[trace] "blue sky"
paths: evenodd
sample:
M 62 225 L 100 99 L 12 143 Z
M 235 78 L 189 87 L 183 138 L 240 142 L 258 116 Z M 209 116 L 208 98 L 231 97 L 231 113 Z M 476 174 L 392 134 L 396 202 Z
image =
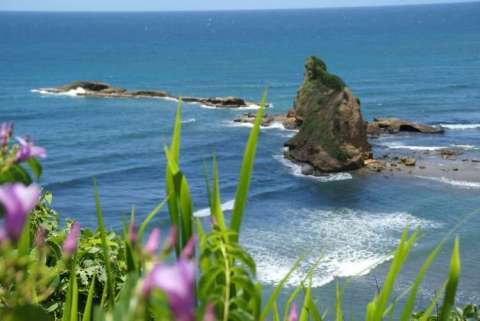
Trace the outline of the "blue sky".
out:
M 274 9 L 297 8 L 319 8 L 326 7 L 394 5 L 413 4 L 442 3 L 454 3 L 465 2 L 465 0 L 178 0 L 174 1 L 154 0 L 0 0 L 0 10 L 52 11 L 161 11 L 184 10 L 223 10 L 246 9 Z

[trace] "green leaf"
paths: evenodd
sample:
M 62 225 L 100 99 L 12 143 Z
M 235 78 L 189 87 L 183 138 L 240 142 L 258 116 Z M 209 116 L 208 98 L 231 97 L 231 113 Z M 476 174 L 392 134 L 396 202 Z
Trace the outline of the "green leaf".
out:
M 0 308 L 0 312 L 1 320 L 4 321 L 53 321 L 53 317 L 48 314 L 42 307 L 34 305 L 22 305 L 20 306 L 16 306 L 12 308 L 6 308 L 4 309 Z
M 232 212 L 231 227 L 232 230 L 238 234 L 233 237 L 233 241 L 238 241 L 238 237 L 240 232 L 243 216 L 247 201 L 251 176 L 253 171 L 253 167 L 256 151 L 257 143 L 260 132 L 260 127 L 262 120 L 263 122 L 264 107 L 266 103 L 267 95 L 267 90 L 265 90 L 258 112 L 257 111 L 255 122 L 250 134 L 245 150 L 240 172 L 239 181 L 236 192 L 234 208 Z
M 95 177 L 94 180 L 94 192 L 95 196 L 96 212 L 98 225 L 98 229 L 100 233 L 102 248 L 103 260 L 105 267 L 107 279 L 106 285 L 108 293 L 108 299 L 111 307 L 113 307 L 115 303 L 114 299 L 115 295 L 115 290 L 114 279 L 111 266 L 109 251 L 107 240 L 107 235 L 104 223 L 103 216 L 103 212 L 101 207 L 99 193 Z
M 459 241 L 458 236 L 455 241 L 450 263 L 449 275 L 448 280 L 446 286 L 443 304 L 440 312 L 439 321 L 445 321 L 449 319 L 450 312 L 455 303 L 455 299 L 461 268 L 461 264 L 459 246 Z
M 30 253 L 31 243 L 30 227 L 31 223 L 31 216 L 28 216 L 25 222 L 22 233 L 19 240 L 18 241 L 18 251 L 21 256 L 25 256 L 29 254 Z
M 32 180 L 30 176 L 26 170 L 21 166 L 16 164 L 13 164 L 6 170 L 0 173 L 0 184 L 20 182 L 26 185 L 30 185 L 32 182 Z
M 40 163 L 36 158 L 32 157 L 33 158 L 28 159 L 26 163 L 28 164 L 37 180 L 39 180 L 42 174 L 42 167 Z

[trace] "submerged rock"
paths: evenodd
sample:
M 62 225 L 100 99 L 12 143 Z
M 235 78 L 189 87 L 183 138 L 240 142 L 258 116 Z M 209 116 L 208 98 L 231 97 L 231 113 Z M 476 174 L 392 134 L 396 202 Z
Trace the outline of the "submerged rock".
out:
M 390 134 L 395 134 L 401 132 L 414 132 L 421 133 L 434 134 L 443 133 L 444 129 L 440 127 L 426 125 L 424 124 L 419 124 L 411 121 L 394 118 L 375 118 L 372 122 L 368 123 L 367 131 L 369 135 L 378 135 L 387 133 Z
M 262 127 L 270 127 L 276 123 L 280 123 L 285 129 L 293 130 L 299 128 L 295 117 L 287 115 L 271 115 L 265 114 L 262 121 Z M 256 113 L 247 113 L 234 119 L 233 121 L 239 123 L 248 123 L 253 124 L 255 121 Z
M 293 109 L 290 113 L 300 125 L 300 131 L 285 144 L 288 148 L 284 155 L 293 161 L 310 164 L 316 171 L 326 173 L 358 169 L 364 165 L 364 160 L 369 158 L 371 147 L 367 140 L 367 130 L 360 109 L 360 100 L 354 96 L 339 77 L 329 73 L 326 64 L 321 60 L 315 57 L 310 57 L 306 60 L 304 81 L 298 92 Z
M 98 97 L 103 98 L 107 97 L 112 98 L 168 98 L 177 100 L 181 99 L 177 96 L 172 95 L 165 91 L 159 90 L 142 90 L 130 91 L 124 88 L 118 88 L 106 83 L 95 81 L 75 81 L 69 84 L 52 88 L 40 88 L 40 92 L 57 93 L 66 93 L 75 90 L 77 95 L 82 96 Z M 257 103 L 240 98 L 231 96 L 226 97 L 213 97 L 209 98 L 193 97 L 183 97 L 182 100 L 187 103 L 196 103 L 211 107 L 222 108 L 234 108 L 249 107 L 253 105 L 258 105 Z

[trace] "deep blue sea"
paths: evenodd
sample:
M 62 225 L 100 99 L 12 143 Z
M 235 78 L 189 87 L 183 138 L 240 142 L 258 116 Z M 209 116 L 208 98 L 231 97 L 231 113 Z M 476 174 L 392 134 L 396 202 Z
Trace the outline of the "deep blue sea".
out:
M 35 88 L 56 86 L 75 80 L 98 80 L 133 89 L 165 89 L 175 94 L 193 96 L 215 96 L 234 95 L 258 101 L 265 86 L 269 85 L 269 100 L 274 104 L 271 113 L 283 113 L 289 109 L 303 78 L 303 61 L 309 54 L 323 57 L 331 71 L 341 76 L 361 100 L 364 117 L 395 116 L 433 124 L 448 124 L 445 135 L 388 137 L 372 142 L 376 150 L 411 148 L 421 150 L 462 144 L 473 158 L 480 144 L 480 3 L 450 5 L 275 11 L 142 13 L 0 13 L 0 121 L 14 120 L 17 134 L 29 134 L 49 152 L 44 164 L 43 186 L 54 193 L 54 206 L 63 216 L 77 219 L 83 226 L 95 226 L 92 178 L 98 178 L 103 206 L 109 228 L 120 228 L 125 215 L 134 207 L 142 218 L 164 198 L 164 144 L 169 142 L 177 103 L 164 100 L 97 99 L 68 96 L 41 95 L 30 91 Z M 315 296 L 331 311 L 334 276 L 343 281 L 352 276 L 345 294 L 345 310 L 360 314 L 364 312 L 362 305 L 372 297 L 388 266 L 389 255 L 406 225 L 420 225 L 423 237 L 415 248 L 396 288 L 396 295 L 406 289 L 428 253 L 464 215 L 480 207 L 480 175 L 472 174 L 468 180 L 457 181 L 381 175 L 343 175 L 324 180 L 302 177 L 294 167 L 282 160 L 282 144 L 294 133 L 275 128 L 262 130 L 242 237 L 242 241 L 258 261 L 258 277 L 267 288 L 279 281 L 300 254 L 307 250 L 311 254 L 299 272 L 304 272 L 319 255 L 323 258 L 314 275 Z M 236 186 L 242 153 L 249 131 L 247 127 L 235 126 L 231 120 L 246 111 L 209 109 L 196 105 L 184 105 L 181 166 L 189 180 L 197 215 L 207 206 L 203 166 L 210 165 L 212 154 L 218 158 L 224 209 L 230 208 Z M 459 230 L 463 263 L 459 301 L 480 303 L 480 215 L 476 215 Z M 446 277 L 451 241 L 433 267 L 420 293 L 422 303 L 428 302 Z M 167 228 L 167 212 L 162 212 L 156 223 Z M 297 283 L 301 273 L 296 273 L 289 284 Z

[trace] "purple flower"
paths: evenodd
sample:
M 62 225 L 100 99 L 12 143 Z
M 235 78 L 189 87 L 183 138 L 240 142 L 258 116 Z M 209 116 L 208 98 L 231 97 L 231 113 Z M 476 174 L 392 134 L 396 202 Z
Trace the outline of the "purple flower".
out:
M 63 252 L 66 257 L 71 257 L 75 252 L 77 248 L 78 239 L 80 234 L 80 225 L 76 222 L 75 221 L 72 225 L 69 233 L 65 239 L 63 245 Z
M 8 141 L 12 134 L 13 128 L 13 123 L 11 122 L 5 122 L 0 125 L 0 138 L 2 146 L 2 147 L 6 147 L 8 143 Z
M 6 232 L 3 226 L 0 226 L 0 247 L 4 241 L 5 242 L 8 239 L 7 236 Z
M 144 252 L 148 255 L 153 256 L 158 250 L 159 245 L 160 229 L 156 228 L 154 228 L 150 234 L 148 239 L 144 247 Z
M 291 309 L 288 317 L 288 321 L 297 321 L 298 319 L 298 315 L 297 306 L 294 302 L 291 307 Z
M 46 152 L 44 148 L 37 146 L 36 146 L 31 142 L 24 138 L 16 137 L 16 139 L 19 143 L 20 144 L 19 149 L 17 152 L 16 158 L 16 162 L 19 163 L 34 157 L 46 158 Z
M 143 284 L 143 292 L 147 297 L 153 289 L 159 289 L 167 295 L 170 307 L 176 321 L 189 321 L 194 319 L 194 313 L 195 299 L 194 292 L 195 270 L 194 262 L 183 259 L 181 259 L 173 265 L 159 264 L 155 265 L 151 272 L 146 278 Z
M 5 211 L 5 230 L 9 238 L 14 241 L 18 240 L 22 232 L 28 215 L 36 205 L 40 196 L 40 188 L 34 184 L 28 186 L 18 183 L 13 184 L 8 184 L 0 187 L 0 203 L 2 203 Z
M 134 220 L 133 219 L 129 226 L 128 232 L 129 236 L 129 239 L 132 245 L 134 245 L 137 243 L 138 239 L 138 229 L 136 225 Z
M 192 259 L 195 254 L 195 247 L 197 239 L 195 235 L 193 235 L 189 240 L 185 246 L 181 254 L 181 257 L 185 259 Z

